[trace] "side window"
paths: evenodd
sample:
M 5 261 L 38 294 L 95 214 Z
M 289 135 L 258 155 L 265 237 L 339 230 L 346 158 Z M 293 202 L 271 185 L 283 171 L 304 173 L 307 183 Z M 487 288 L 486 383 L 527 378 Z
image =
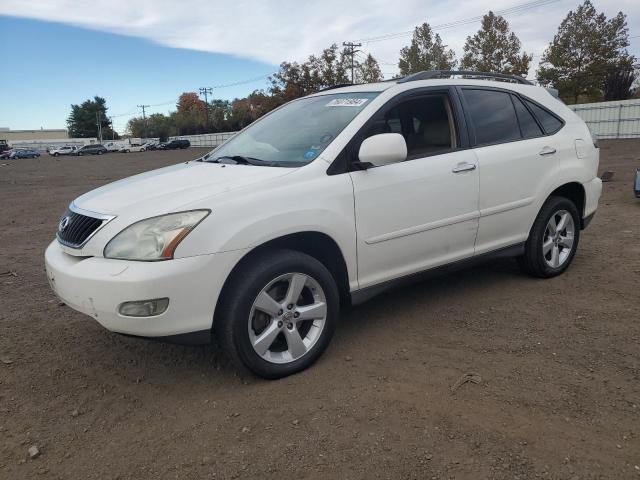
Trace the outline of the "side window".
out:
M 464 89 L 463 93 L 466 101 L 468 112 L 475 127 L 476 143 L 481 145 L 506 142 L 520 139 L 521 136 L 514 107 L 509 93 L 500 91 L 473 89 Z
M 563 125 L 561 121 L 554 115 L 545 109 L 530 101 L 526 100 L 525 101 L 540 123 L 547 134 L 551 134 L 557 132 Z
M 523 138 L 529 138 L 541 136 L 543 133 L 540 127 L 531 113 L 517 96 L 513 95 L 512 97 L 516 111 Z
M 454 120 L 447 94 L 434 94 L 407 100 L 402 102 L 390 109 L 383 115 L 374 120 L 373 124 L 366 133 L 364 138 L 383 133 L 398 133 L 404 136 L 407 145 L 408 159 L 418 158 L 452 150 L 456 147 L 456 136 Z

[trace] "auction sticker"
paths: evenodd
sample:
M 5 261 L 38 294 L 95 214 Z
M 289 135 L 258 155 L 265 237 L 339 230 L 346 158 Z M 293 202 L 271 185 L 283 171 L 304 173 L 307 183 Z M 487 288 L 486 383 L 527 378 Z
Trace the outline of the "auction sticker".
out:
M 365 98 L 339 98 L 332 100 L 325 105 L 328 107 L 360 107 L 369 100 Z

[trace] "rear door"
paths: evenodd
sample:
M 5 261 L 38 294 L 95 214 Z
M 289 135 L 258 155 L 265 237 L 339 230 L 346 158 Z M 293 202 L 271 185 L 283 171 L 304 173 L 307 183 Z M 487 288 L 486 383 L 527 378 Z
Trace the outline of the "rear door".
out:
M 408 156 L 407 161 L 350 173 L 354 189 L 357 237 L 358 279 L 362 288 L 473 255 L 478 223 L 478 196 L 479 182 L 476 155 L 466 147 L 466 133 L 454 90 L 430 90 L 393 100 L 388 106 L 374 116 L 360 136 L 356 136 L 350 157 L 356 156 L 361 142 L 367 137 L 381 133 L 401 133 L 407 142 Z
M 525 99 L 507 89 L 475 87 L 464 87 L 460 89 L 467 120 L 470 127 L 471 142 L 478 158 L 480 187 L 479 204 L 480 218 L 475 252 L 479 254 L 520 243 L 526 240 L 539 206 L 536 202 L 547 184 L 546 180 L 557 170 L 559 163 L 557 152 L 562 148 L 560 136 L 549 134 L 535 117 Z

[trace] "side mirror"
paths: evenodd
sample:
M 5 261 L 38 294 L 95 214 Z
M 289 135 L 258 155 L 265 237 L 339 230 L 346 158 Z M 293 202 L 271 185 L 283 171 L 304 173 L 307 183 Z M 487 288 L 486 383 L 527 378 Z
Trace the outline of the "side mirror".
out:
M 403 136 L 397 133 L 384 133 L 372 136 L 364 140 L 360 147 L 358 156 L 360 165 L 364 168 L 368 164 L 374 166 L 381 166 L 406 160 L 407 156 L 407 149 L 406 142 Z

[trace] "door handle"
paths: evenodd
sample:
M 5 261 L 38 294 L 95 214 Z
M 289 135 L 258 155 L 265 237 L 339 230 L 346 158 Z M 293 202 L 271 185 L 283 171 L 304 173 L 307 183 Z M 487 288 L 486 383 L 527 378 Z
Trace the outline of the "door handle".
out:
M 465 163 L 461 163 L 457 165 L 452 169 L 453 174 L 454 173 L 459 173 L 467 171 L 475 170 L 476 169 L 476 165 L 475 164 Z
M 544 156 L 548 155 L 552 155 L 556 153 L 556 149 L 552 147 L 546 146 L 539 152 L 539 155 Z

